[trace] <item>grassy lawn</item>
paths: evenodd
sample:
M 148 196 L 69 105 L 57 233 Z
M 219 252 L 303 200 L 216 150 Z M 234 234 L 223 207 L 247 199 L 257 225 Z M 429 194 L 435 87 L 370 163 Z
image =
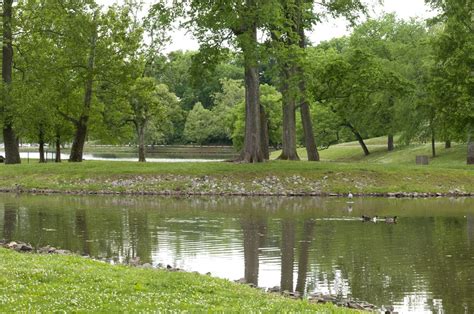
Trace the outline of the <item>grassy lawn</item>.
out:
M 114 266 L 73 256 L 21 254 L 0 247 L 0 312 L 57 312 L 61 311 L 116 312 L 162 311 L 221 312 L 306 312 L 329 313 L 357 313 L 346 309 L 337 308 L 331 305 L 316 305 L 303 301 L 297 301 L 263 293 L 259 290 L 227 281 L 193 273 L 171 272 L 161 270 L 143 269 L 120 266 Z
M 474 167 L 465 164 L 465 145 L 456 144 L 450 149 L 438 148 L 439 157 L 431 160 L 429 166 L 417 166 L 414 162 L 416 155 L 429 154 L 429 145 L 422 144 L 399 148 L 393 152 L 387 153 L 381 139 L 372 139 L 367 141 L 372 154 L 365 158 L 357 143 L 347 143 L 334 146 L 321 152 L 322 162 L 317 163 L 302 161 L 298 162 L 272 161 L 261 164 L 240 164 L 224 162 L 196 163 L 150 163 L 103 161 L 88 161 L 81 163 L 41 164 L 35 163 L 16 165 L 0 165 L 0 190 L 15 190 L 18 185 L 23 190 L 42 189 L 73 192 L 90 191 L 102 193 L 118 192 L 125 193 L 150 193 L 267 194 L 344 193 L 348 192 L 365 194 L 372 193 L 407 192 L 448 193 L 455 191 L 469 193 L 474 191 Z M 300 152 L 303 157 L 304 148 Z

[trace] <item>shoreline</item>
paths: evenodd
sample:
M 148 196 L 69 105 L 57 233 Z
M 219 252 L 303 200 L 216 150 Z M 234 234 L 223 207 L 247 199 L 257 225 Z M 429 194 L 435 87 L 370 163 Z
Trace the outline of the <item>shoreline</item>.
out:
M 92 190 L 85 189 L 81 190 L 61 190 L 57 189 L 25 188 L 18 187 L 12 188 L 0 188 L 0 193 L 10 194 L 11 193 L 19 194 L 44 195 L 100 195 L 104 196 L 117 195 L 122 196 L 164 196 L 183 197 L 200 196 L 229 196 L 252 197 L 315 197 L 332 198 L 330 197 L 340 198 L 347 197 L 347 193 L 325 192 L 234 192 L 191 191 L 161 190 L 163 191 L 136 191 Z M 469 192 L 455 191 L 446 193 L 438 192 L 374 192 L 362 193 L 352 192 L 354 197 L 398 198 L 444 198 L 453 197 L 457 198 L 474 197 L 474 192 Z

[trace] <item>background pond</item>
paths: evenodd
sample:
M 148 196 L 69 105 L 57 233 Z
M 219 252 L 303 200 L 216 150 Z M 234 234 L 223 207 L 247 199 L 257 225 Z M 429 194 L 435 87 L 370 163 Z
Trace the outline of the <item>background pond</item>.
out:
M 30 242 L 35 246 L 52 245 L 80 253 L 122 261 L 139 256 L 142 262 L 169 264 L 189 271 L 210 272 L 215 276 L 236 280 L 243 277 L 263 287 L 281 286 L 282 289 L 348 295 L 379 305 L 393 304 L 398 312 L 425 312 L 474 313 L 474 199 L 356 199 L 354 204 L 348 204 L 345 199 L 327 198 L 155 198 L 112 197 L 0 195 L 0 238 Z M 362 223 L 359 217 L 363 215 L 400 216 L 398 224 L 374 223 Z

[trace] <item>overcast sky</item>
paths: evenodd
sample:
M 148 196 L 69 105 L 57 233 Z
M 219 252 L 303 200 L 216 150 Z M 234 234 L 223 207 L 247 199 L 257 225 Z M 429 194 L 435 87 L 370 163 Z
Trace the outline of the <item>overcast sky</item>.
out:
M 371 4 L 371 16 L 377 17 L 384 13 L 389 13 L 394 12 L 399 18 L 408 19 L 416 17 L 425 18 L 433 16 L 433 13 L 427 5 L 426 7 L 424 0 L 385 0 L 383 6 L 379 5 L 377 0 L 365 0 Z M 317 25 L 311 33 L 308 33 L 310 40 L 314 43 L 349 34 L 351 32 L 347 27 L 348 24 L 342 19 L 336 19 Z M 199 46 L 196 40 L 194 40 L 190 34 L 187 34 L 185 30 L 176 30 L 172 36 L 173 40 L 172 44 L 167 47 L 166 52 L 177 50 L 197 50 Z M 98 0 L 99 3 L 107 5 L 117 2 L 117 0 Z M 153 0 L 144 0 L 148 3 L 153 3 Z

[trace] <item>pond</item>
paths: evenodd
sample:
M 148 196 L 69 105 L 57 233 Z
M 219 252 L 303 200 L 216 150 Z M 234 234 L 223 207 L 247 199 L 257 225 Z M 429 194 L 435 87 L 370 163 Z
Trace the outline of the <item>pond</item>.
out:
M 229 156 L 223 155 L 206 156 L 196 155 L 187 156 L 179 155 L 156 154 L 150 153 L 146 156 L 147 162 L 174 162 L 172 163 L 181 162 L 185 163 L 188 162 L 213 162 L 222 161 L 226 159 L 230 159 Z M 83 160 L 108 161 L 138 161 L 138 154 L 130 153 L 96 153 L 92 154 L 83 154 Z M 20 157 L 23 163 L 37 162 L 40 156 L 38 152 L 21 152 Z M 49 162 L 53 162 L 55 158 L 55 153 L 47 152 L 44 158 Z M 69 154 L 61 154 L 61 160 L 69 160 Z M 5 156 L 4 152 L 0 151 L 0 156 Z
M 123 261 L 139 256 L 142 263 L 162 264 L 234 280 L 244 278 L 262 287 L 280 286 L 287 290 L 297 290 L 305 293 L 320 292 L 354 297 L 380 306 L 392 304 L 398 312 L 474 313 L 474 199 L 393 199 L 367 198 L 355 199 L 353 205 L 340 198 L 297 198 L 259 197 L 191 198 L 56 196 L 10 195 L 0 194 L 0 238 L 25 241 L 37 246 L 51 245 L 101 258 Z M 361 215 L 399 216 L 398 224 L 362 222 Z

